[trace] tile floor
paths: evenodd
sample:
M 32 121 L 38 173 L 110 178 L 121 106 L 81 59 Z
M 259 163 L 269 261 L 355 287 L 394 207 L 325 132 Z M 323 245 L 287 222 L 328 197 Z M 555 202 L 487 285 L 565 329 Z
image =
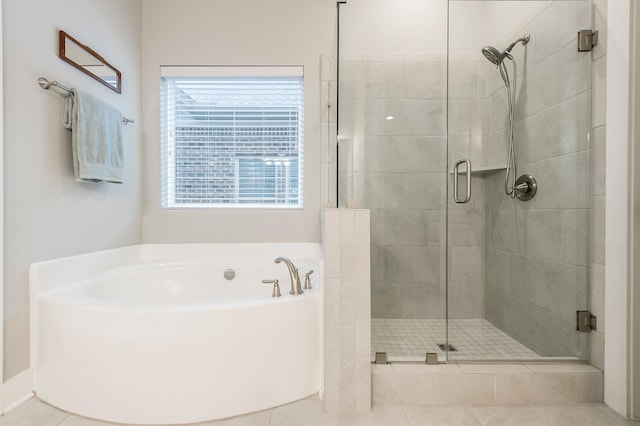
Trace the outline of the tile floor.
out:
M 445 352 L 436 345 L 440 343 L 446 343 L 446 327 L 444 319 L 377 319 L 373 318 L 371 326 L 372 352 L 386 352 L 391 359 L 413 358 L 424 359 L 427 352 L 433 352 L 438 353 L 441 360 L 445 357 Z M 503 332 L 484 319 L 450 319 L 449 324 L 449 343 L 454 345 L 457 351 L 448 353 L 452 359 L 533 359 L 541 357 L 536 353 Z
M 504 425 L 523 426 L 527 425 L 556 426 L 601 426 L 636 425 L 640 424 L 623 418 L 602 404 L 595 404 L 564 406 L 516 406 L 504 407 L 482 406 L 475 407 L 431 406 L 401 407 L 375 407 L 370 413 L 355 415 L 343 415 L 322 412 L 322 403 L 316 396 L 286 405 L 256 413 L 224 420 L 202 423 L 201 426 L 384 426 L 414 426 L 449 425 L 453 426 Z M 111 424 L 74 416 L 56 409 L 34 398 L 33 398 L 0 418 L 0 426 L 103 426 Z

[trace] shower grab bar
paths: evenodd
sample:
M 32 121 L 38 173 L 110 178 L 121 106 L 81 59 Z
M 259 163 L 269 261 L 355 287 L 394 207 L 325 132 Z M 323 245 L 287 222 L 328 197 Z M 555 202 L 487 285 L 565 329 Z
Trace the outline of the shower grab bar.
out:
M 471 163 L 469 159 L 461 159 L 455 164 L 454 169 L 454 201 L 457 203 L 469 203 L 471 196 Z M 458 198 L 459 185 L 458 184 L 458 178 L 459 168 L 461 164 L 466 164 L 467 183 L 466 192 L 466 197 L 463 199 Z
M 48 90 L 52 86 L 72 94 L 72 90 L 61 84 L 56 81 L 50 81 L 45 78 L 41 77 L 37 80 L 42 89 Z M 129 123 L 134 123 L 134 120 L 129 118 L 123 117 L 123 124 L 126 125 Z

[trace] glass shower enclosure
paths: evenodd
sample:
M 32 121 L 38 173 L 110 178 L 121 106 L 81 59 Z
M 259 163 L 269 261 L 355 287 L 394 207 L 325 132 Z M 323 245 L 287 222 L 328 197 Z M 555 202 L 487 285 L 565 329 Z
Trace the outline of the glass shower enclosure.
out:
M 427 354 L 436 354 L 439 360 L 587 359 L 588 333 L 576 331 L 576 312 L 588 309 L 589 180 L 590 82 L 591 54 L 577 51 L 577 30 L 590 28 L 590 0 L 554 1 L 399 0 L 392 3 L 375 0 L 351 0 L 339 6 L 340 26 L 338 77 L 338 170 L 337 201 L 339 206 L 371 209 L 372 353 L 385 353 L 390 361 L 424 361 Z

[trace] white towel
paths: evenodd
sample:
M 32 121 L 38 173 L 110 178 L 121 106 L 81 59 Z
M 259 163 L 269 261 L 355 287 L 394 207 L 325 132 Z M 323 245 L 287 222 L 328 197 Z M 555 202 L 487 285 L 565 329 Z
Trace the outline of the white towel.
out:
M 102 182 L 123 183 L 123 154 L 122 131 L 123 123 L 122 114 L 116 109 L 97 98 L 82 92 L 72 89 L 72 93 L 65 99 L 64 117 L 63 126 L 72 131 L 72 144 L 74 175 L 76 181 L 94 183 Z

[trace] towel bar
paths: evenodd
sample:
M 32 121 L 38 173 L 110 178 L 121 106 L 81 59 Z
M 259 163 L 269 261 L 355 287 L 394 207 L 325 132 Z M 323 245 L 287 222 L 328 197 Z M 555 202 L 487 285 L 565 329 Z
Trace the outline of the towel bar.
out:
M 39 85 L 44 89 L 46 90 L 50 89 L 51 85 L 66 92 L 71 93 L 71 89 L 68 88 L 61 84 L 56 81 L 50 81 L 45 78 L 41 77 L 38 80 Z M 123 124 L 125 125 L 129 123 L 134 123 L 134 120 L 129 118 L 123 117 Z

